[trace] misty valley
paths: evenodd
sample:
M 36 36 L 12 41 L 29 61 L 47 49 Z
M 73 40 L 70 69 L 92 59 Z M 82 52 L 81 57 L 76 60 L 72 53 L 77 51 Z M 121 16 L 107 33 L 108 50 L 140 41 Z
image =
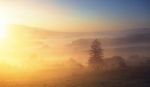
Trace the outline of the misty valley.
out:
M 13 41 L 8 41 L 10 42 L 6 44 L 1 43 L 2 49 L 1 48 L 0 61 L 1 70 L 0 75 L 0 86 L 3 87 L 94 87 L 111 87 L 146 87 L 150 86 L 149 82 L 150 80 L 149 74 L 150 70 L 149 41 L 150 34 L 147 32 L 143 33 L 134 34 L 136 31 L 120 35 L 116 31 L 113 38 L 109 36 L 111 32 L 95 34 L 91 33 L 92 34 L 86 33 L 73 33 L 53 32 L 45 30 L 40 30 L 32 28 L 28 29 L 21 29 L 23 30 L 17 29 L 11 29 L 13 37 Z M 145 37 L 141 37 L 139 42 L 139 36 L 143 35 L 144 33 Z
M 150 0 L 0 0 L 0 87 L 150 87 Z

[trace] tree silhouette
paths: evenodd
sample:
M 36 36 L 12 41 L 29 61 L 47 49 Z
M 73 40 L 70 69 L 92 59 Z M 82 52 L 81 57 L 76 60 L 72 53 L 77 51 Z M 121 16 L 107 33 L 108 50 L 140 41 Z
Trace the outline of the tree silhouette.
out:
M 91 45 L 90 56 L 89 60 L 88 63 L 89 61 L 89 66 L 94 67 L 92 68 L 97 68 L 101 65 L 99 64 L 102 64 L 103 52 L 103 51 L 101 47 L 101 43 L 97 40 L 99 39 L 95 39 L 92 43 Z

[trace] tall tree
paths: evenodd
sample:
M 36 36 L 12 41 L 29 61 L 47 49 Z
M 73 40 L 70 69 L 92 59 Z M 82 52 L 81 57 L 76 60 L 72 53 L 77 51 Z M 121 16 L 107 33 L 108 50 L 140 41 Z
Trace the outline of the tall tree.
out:
M 96 39 L 92 42 L 90 52 L 90 57 L 88 63 L 89 61 L 89 66 L 94 67 L 92 68 L 96 67 L 95 68 L 100 66 L 100 65 L 102 62 L 103 55 L 103 51 L 101 47 L 101 44 L 98 39 Z

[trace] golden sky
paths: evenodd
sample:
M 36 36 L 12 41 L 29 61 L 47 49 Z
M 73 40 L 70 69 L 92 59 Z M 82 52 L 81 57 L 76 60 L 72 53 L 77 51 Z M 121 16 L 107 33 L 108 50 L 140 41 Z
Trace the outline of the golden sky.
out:
M 42 29 L 47 29 L 55 31 L 95 31 L 110 30 L 119 29 L 134 28 L 145 27 L 149 27 L 149 21 L 144 19 L 149 19 L 146 15 L 142 15 L 147 13 L 145 10 L 144 13 L 140 15 L 135 15 L 134 18 L 130 10 L 127 14 L 126 16 L 121 10 L 128 10 L 127 7 L 122 7 L 122 9 L 116 9 L 116 7 L 112 5 L 108 6 L 107 2 L 101 1 L 103 2 L 89 2 L 91 1 L 84 2 L 82 1 L 78 2 L 73 0 L 69 2 L 70 1 L 66 2 L 65 0 L 59 1 L 61 0 L 55 0 L 50 1 L 46 0 L 0 0 L 0 24 L 19 24 L 24 25 L 41 28 Z M 93 3 L 92 4 L 88 6 L 89 3 Z M 104 7 L 102 4 L 100 3 L 104 3 Z M 120 6 L 121 2 L 120 4 L 117 6 Z M 110 9 L 105 9 L 108 8 Z

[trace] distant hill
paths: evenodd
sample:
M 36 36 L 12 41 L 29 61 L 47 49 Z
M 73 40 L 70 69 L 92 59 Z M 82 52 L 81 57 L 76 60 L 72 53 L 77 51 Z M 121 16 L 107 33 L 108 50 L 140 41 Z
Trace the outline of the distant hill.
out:
M 84 53 L 82 54 L 88 53 L 89 48 L 90 50 L 90 45 L 93 40 L 93 39 L 97 38 L 101 41 L 102 45 L 103 48 L 107 56 L 116 55 L 123 55 L 138 54 L 149 55 L 150 47 L 150 29 L 148 28 L 129 29 L 120 30 L 116 31 L 112 31 L 94 32 L 64 32 L 52 31 L 49 29 L 43 29 L 32 27 L 21 25 L 11 25 L 10 27 L 12 31 L 11 33 L 13 38 L 20 40 L 21 43 L 26 43 L 33 44 L 33 46 L 39 45 L 42 48 L 54 48 L 56 47 L 55 51 L 57 51 L 58 48 L 60 53 L 60 50 L 62 54 L 64 52 L 65 52 L 69 54 L 78 53 Z M 60 49 L 63 49 L 62 52 Z M 78 51 L 76 50 L 77 48 L 78 50 Z M 52 51 L 55 49 L 51 50 Z
M 114 32 L 116 33 L 114 34 L 118 36 L 112 37 L 105 37 L 103 38 L 99 37 L 99 41 L 101 41 L 102 45 L 103 48 L 106 53 L 110 53 L 109 55 L 114 54 L 118 55 L 122 55 L 126 56 L 127 54 L 130 55 L 134 54 L 149 55 L 150 49 L 150 29 L 146 29 L 142 28 L 144 29 L 139 29 L 127 30 Z M 83 39 L 78 39 L 73 41 L 69 44 L 66 46 L 69 47 L 71 49 L 79 49 L 77 50 L 81 52 L 89 50 L 90 45 L 92 42 L 94 38 L 85 38 Z M 118 35 L 121 34 L 123 35 Z

